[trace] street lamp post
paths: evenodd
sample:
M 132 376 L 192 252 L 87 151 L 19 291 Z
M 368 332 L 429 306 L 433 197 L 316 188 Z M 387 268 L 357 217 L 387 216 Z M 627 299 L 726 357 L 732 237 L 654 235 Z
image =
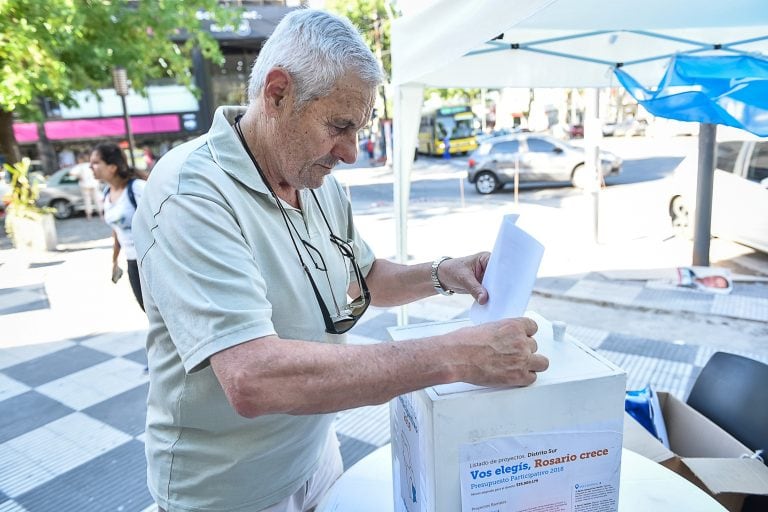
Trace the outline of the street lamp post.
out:
M 128 140 L 130 160 L 132 168 L 136 168 L 134 156 L 134 143 L 130 120 L 128 113 L 126 102 L 126 97 L 129 93 L 129 89 L 126 69 L 119 66 L 114 68 L 113 69 L 112 74 L 115 93 L 121 97 L 125 129 Z

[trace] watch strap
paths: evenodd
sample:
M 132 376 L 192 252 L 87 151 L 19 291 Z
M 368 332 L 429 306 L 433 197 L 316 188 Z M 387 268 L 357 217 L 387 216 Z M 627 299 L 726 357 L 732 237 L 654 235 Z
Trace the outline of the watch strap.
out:
M 452 258 L 444 256 L 434 260 L 431 267 L 431 278 L 432 284 L 436 291 L 441 294 L 449 296 L 454 294 L 454 291 L 446 288 L 444 286 L 440 281 L 438 277 L 438 269 L 441 263 Z

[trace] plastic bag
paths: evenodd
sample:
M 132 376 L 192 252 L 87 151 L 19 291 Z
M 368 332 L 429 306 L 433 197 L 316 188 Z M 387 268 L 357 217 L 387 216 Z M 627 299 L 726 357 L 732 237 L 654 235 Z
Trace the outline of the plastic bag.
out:
M 625 403 L 625 410 L 631 416 L 663 444 L 666 448 L 670 449 L 665 423 L 658 398 L 649 384 L 645 388 L 638 390 L 631 390 L 626 392 Z

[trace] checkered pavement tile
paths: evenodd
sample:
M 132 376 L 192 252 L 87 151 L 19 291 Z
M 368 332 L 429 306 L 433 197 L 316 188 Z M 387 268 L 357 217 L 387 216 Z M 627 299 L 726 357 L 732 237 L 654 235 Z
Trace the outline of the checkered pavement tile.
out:
M 716 315 L 760 321 L 768 321 L 768 283 L 735 283 L 730 294 L 724 295 L 711 294 L 694 289 L 675 287 L 659 287 L 651 282 L 631 281 L 615 279 L 608 279 L 599 273 L 591 273 L 579 279 L 568 277 L 547 277 L 537 279 L 535 289 L 537 293 L 545 295 L 561 295 L 565 297 L 597 302 L 605 302 L 646 308 L 699 313 L 711 313 Z
M 146 487 L 144 444 L 138 441 L 131 440 L 65 473 L 60 474 L 45 485 L 36 488 L 16 497 L 14 501 L 30 512 L 65 512 L 102 511 L 113 510 L 126 512 L 143 510 L 153 505 L 153 501 Z
M 4 375 L 0 373 L 0 401 L 16 396 L 30 389 L 28 386 Z
M 42 356 L 56 352 L 65 348 L 74 346 L 76 342 L 72 340 L 62 340 L 62 341 L 21 346 L 14 346 L 0 350 L 0 370 L 42 357 Z
M 18 503 L 10 500 L 1 493 L 0 494 L 0 512 L 29 512 L 26 508 L 21 507 Z
M 111 335 L 97 335 L 91 337 L 33 346 L 0 350 L 0 496 L 0 512 L 44 512 L 121 510 L 140 511 L 152 506 L 152 501 L 147 491 L 143 439 L 148 377 L 142 372 L 145 356 L 136 350 L 136 345 L 120 348 Z M 116 338 L 136 336 L 123 333 Z
M 608 351 L 652 357 L 659 359 L 675 361 L 691 364 L 695 360 L 698 347 L 692 345 L 656 340 L 621 334 L 611 333 L 606 338 L 598 347 L 599 351 Z
M 764 298 L 757 298 L 741 295 L 724 295 L 722 296 L 716 296 L 712 308 L 712 312 L 716 314 L 760 321 L 768 321 L 768 297 Z
M 696 369 L 692 364 L 683 362 L 606 350 L 598 350 L 599 353 L 616 364 L 627 372 L 627 390 L 643 389 L 648 384 L 656 390 L 668 392 L 681 399 L 685 397 L 693 382 L 692 377 Z
M 72 409 L 33 390 L 31 390 L 0 402 L 0 443 L 8 441 L 74 412 Z
M 88 368 L 96 364 L 111 359 L 110 355 L 78 345 L 74 346 L 4 369 L 6 375 L 32 387 L 49 382 L 59 377 L 64 377 L 76 371 Z
M 0 289 L 0 296 L 3 306 L 0 306 L 0 315 L 50 308 L 48 298 L 43 284 L 35 284 L 8 288 Z
M 564 296 L 572 298 L 596 301 L 603 301 L 626 305 L 630 305 L 642 291 L 642 287 L 639 285 L 630 286 L 607 282 L 582 280 L 564 292 Z
M 138 363 L 121 358 L 112 358 L 58 379 L 46 383 L 36 388 L 39 392 L 59 401 L 77 410 L 81 410 L 103 401 L 111 397 L 140 385 L 148 381 L 148 376 L 143 373 L 143 366 Z
M 660 289 L 644 288 L 636 298 L 633 304 L 644 307 L 670 309 L 703 313 L 707 313 L 711 311 L 713 300 L 713 295 L 708 293 L 693 291 Z

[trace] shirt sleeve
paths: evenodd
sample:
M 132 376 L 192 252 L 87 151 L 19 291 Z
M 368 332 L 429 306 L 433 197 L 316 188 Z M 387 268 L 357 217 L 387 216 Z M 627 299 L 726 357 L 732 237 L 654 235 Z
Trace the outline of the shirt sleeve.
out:
M 226 205 L 195 195 L 176 194 L 169 197 L 154 216 L 150 245 L 141 257 L 141 273 L 148 292 L 167 328 L 188 373 L 206 365 L 210 356 L 229 347 L 260 337 L 276 334 L 271 319 L 271 306 L 266 297 L 266 286 L 260 270 L 251 254 L 234 217 Z

